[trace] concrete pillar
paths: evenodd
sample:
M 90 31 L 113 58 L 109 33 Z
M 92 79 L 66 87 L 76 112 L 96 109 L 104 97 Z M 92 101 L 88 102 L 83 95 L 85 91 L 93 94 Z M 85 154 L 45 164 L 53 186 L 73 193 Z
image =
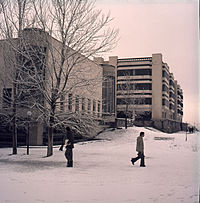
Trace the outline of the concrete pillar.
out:
M 152 119 L 154 120 L 158 120 L 162 118 L 162 54 L 152 54 Z
M 101 57 L 95 57 L 94 56 L 93 61 L 99 64 L 104 64 L 104 59 Z
M 115 109 L 115 117 L 117 117 L 117 95 L 116 97 L 117 89 L 117 71 L 118 57 L 116 56 L 110 56 L 109 59 L 109 64 L 115 67 L 115 105 L 114 103 Z
M 39 122 L 34 121 L 30 121 L 29 128 L 29 137 L 30 145 L 33 145 L 31 146 L 35 145 L 35 146 L 39 145 L 43 145 L 43 124 Z

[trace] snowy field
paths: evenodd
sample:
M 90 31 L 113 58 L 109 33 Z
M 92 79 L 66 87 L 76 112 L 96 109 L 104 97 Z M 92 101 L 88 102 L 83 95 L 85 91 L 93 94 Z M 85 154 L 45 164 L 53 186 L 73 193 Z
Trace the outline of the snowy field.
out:
M 26 155 L 26 148 L 18 148 L 18 155 L 10 155 L 13 149 L 9 148 L 0 149 L 0 203 L 83 203 L 199 203 L 199 164 L 200 134 L 188 134 L 185 142 L 186 133 L 182 132 L 174 134 L 166 134 L 155 130 L 136 127 L 131 128 L 104 132 L 98 136 L 101 140 L 77 143 L 74 149 L 74 168 L 67 168 L 64 153 L 58 150 L 59 145 L 54 148 L 54 156 L 46 158 L 46 147 L 36 148 L 30 148 L 30 155 Z M 145 144 L 146 168 L 139 168 L 139 161 L 133 166 L 130 161 L 131 157 L 137 156 L 135 150 L 136 138 L 141 130 L 145 132 L 144 142 Z

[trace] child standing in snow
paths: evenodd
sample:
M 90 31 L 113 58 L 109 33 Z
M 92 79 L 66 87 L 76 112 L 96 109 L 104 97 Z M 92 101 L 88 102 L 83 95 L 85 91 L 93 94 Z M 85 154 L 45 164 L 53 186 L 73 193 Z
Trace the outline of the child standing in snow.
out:
M 132 164 L 134 165 L 135 162 L 139 159 L 141 159 L 140 166 L 141 167 L 145 167 L 145 163 L 144 158 L 145 157 L 144 154 L 144 141 L 143 143 L 144 132 L 140 132 L 140 136 L 137 137 L 136 150 L 138 152 L 138 156 L 134 158 L 131 159 Z

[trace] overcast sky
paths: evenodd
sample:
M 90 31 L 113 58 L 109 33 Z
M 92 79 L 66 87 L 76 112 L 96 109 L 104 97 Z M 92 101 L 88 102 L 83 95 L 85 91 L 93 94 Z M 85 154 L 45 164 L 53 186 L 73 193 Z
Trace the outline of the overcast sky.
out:
M 110 11 L 113 18 L 112 26 L 119 28 L 120 34 L 120 39 L 115 49 L 111 52 L 103 56 L 108 60 L 108 56 L 118 56 L 119 58 L 130 57 L 145 57 L 150 56 L 154 53 L 162 53 L 163 57 L 163 62 L 167 63 L 176 80 L 177 80 L 183 90 L 184 102 L 184 115 L 183 120 L 192 124 L 196 123 L 200 123 L 199 119 L 200 109 L 199 84 L 198 49 L 199 40 L 198 35 L 198 0 L 97 0 L 97 8 L 101 8 L 105 12 Z

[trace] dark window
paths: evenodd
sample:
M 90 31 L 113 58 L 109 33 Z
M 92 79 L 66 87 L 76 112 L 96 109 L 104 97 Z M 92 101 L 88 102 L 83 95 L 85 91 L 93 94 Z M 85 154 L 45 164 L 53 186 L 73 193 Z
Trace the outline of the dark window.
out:
M 132 90 L 152 90 L 152 84 L 150 83 L 140 83 L 130 84 L 124 83 L 126 84 L 118 84 L 117 86 L 117 90 L 125 90 L 123 91 Z
M 128 79 L 128 81 L 152 81 L 152 79 L 148 78 L 144 78 L 140 79 Z M 123 81 L 127 81 L 127 79 L 118 79 L 117 82 Z
M 169 101 L 165 99 L 162 99 L 162 105 L 164 106 L 168 106 L 169 105 Z
M 173 81 L 171 79 L 169 82 L 170 86 L 173 86 L 175 89 L 175 85 Z
M 172 104 L 169 105 L 170 110 L 174 109 L 174 105 Z
M 151 120 L 152 118 L 152 112 L 151 111 L 137 112 L 136 110 L 135 115 L 135 120 L 139 121 L 140 120 Z
M 128 70 L 130 69 L 127 69 L 123 70 L 118 70 L 117 72 L 117 76 L 128 76 L 143 75 L 152 75 L 152 70 L 150 69 L 132 69 Z
M 183 111 L 178 109 L 178 114 L 183 115 Z
M 79 96 L 77 95 L 76 97 L 75 110 L 77 112 L 79 112 Z
M 152 95 L 152 93 L 142 93 L 144 92 L 140 93 L 136 93 L 128 92 L 129 93 L 125 92 L 119 92 L 118 91 L 117 96 L 122 95 Z
M 164 83 L 162 86 L 162 91 L 166 91 L 165 92 L 169 93 L 169 89 Z
M 61 95 L 60 100 L 60 110 L 63 111 L 64 111 L 64 102 L 65 98 L 64 95 Z
M 136 69 L 135 71 L 135 75 L 152 75 L 152 70 L 150 69 Z
M 88 99 L 88 113 L 90 113 L 91 109 L 91 99 Z
M 170 97 L 175 99 L 175 94 L 174 93 L 170 91 L 169 93 L 169 97 Z
M 106 76 L 108 77 L 105 77 L 103 81 L 102 92 L 102 109 L 103 113 L 105 113 L 104 115 L 112 113 L 114 113 L 115 97 L 115 78 L 110 76 Z
M 164 70 L 162 70 L 162 77 L 168 78 L 166 79 L 169 80 L 169 76 L 167 72 Z
M 97 101 L 93 100 L 93 112 L 97 111 L 96 110 L 96 102 Z
M 182 100 L 183 98 L 183 96 L 181 91 L 179 90 L 178 89 L 178 94 L 181 98 Z
M 71 92 L 68 96 L 68 110 L 71 111 L 72 111 L 72 96 Z
M 83 96 L 82 101 L 82 111 L 85 111 L 85 98 Z
M 138 105 L 151 105 L 152 103 L 152 98 L 117 98 L 117 105 L 124 105 L 128 104 L 133 105 L 133 104 Z
M 100 117 L 100 101 L 98 101 L 98 117 Z

